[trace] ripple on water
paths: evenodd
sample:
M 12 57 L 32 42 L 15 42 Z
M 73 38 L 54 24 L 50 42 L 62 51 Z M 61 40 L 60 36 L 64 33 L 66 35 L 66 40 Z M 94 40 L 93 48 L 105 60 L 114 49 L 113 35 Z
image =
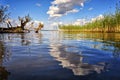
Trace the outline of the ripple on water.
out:
M 3 44 L 6 51 L 3 53 L 5 53 L 1 58 L 1 54 L 0 57 L 0 63 L 2 63 L 2 66 L 0 66 L 0 70 L 6 71 L 11 73 L 7 75 L 8 79 L 9 80 L 94 80 L 92 79 L 101 80 L 105 80 L 103 79 L 110 80 L 120 80 L 119 73 L 120 75 L 120 68 L 119 70 L 120 64 L 120 56 L 119 58 L 120 53 L 120 49 L 119 42 L 116 42 L 118 38 L 114 36 L 112 40 L 108 38 L 111 36 L 103 36 L 103 34 L 98 33 L 97 35 L 92 33 L 87 34 L 83 33 L 72 34 L 68 34 L 56 31 L 41 31 L 41 33 L 37 33 L 15 34 L 0 34 L 2 37 L 0 35 L 0 44 L 2 45 Z M 3 61 L 5 60 L 9 60 L 7 62 Z M 2 48 L 0 45 L 0 49 L 3 49 Z M 0 71 L 0 73 L 4 74 Z

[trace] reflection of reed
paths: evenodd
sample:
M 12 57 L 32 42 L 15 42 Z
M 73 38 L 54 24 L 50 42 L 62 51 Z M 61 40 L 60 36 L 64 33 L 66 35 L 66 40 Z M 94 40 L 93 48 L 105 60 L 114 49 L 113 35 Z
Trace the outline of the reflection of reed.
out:
M 4 53 L 4 46 L 2 42 L 0 42 L 0 66 L 2 66 L 2 60 Z
M 25 46 L 28 46 L 32 43 L 42 43 L 42 33 L 34 33 L 30 32 L 32 33 L 24 34 L 25 33 L 21 34 L 21 44 Z
M 83 32 L 85 33 L 77 32 L 62 32 L 62 35 L 66 36 L 71 35 L 72 35 L 72 38 L 75 39 L 85 38 L 86 39 L 98 39 L 106 41 L 114 41 L 119 42 L 120 41 L 120 37 L 119 33 L 87 33 Z
M 81 42 L 81 46 L 82 44 L 88 47 L 98 49 L 103 51 L 107 51 L 110 52 L 108 51 L 112 52 L 114 57 L 119 57 L 120 55 L 120 37 L 119 33 L 84 33 L 76 32 L 78 33 L 74 32 L 61 32 L 62 36 L 63 34 L 62 39 L 76 40 L 80 41 L 80 40 L 84 42 Z M 85 41 L 88 41 L 86 44 Z
M 66 48 L 69 48 L 71 46 L 56 45 L 51 45 L 52 51 L 51 49 L 50 55 L 56 58 L 56 60 L 61 62 L 60 66 L 61 64 L 63 68 L 67 68 L 72 70 L 75 76 L 76 75 L 87 75 L 93 72 L 101 73 L 101 71 L 103 71 L 105 67 L 104 68 L 105 64 L 103 63 L 102 63 L 99 65 L 94 65 L 87 63 L 85 63 L 82 61 L 86 59 L 87 58 L 80 55 L 73 51 L 71 52 L 66 51 Z

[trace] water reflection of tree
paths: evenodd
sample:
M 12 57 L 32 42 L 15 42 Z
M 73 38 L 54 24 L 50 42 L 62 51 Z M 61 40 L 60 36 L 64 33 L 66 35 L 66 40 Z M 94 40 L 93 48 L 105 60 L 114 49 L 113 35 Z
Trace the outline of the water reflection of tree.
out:
M 34 44 L 35 43 L 37 42 L 38 43 L 42 43 L 42 36 L 43 36 L 41 32 L 37 33 L 33 33 L 35 32 L 31 33 L 33 32 L 29 33 L 12 33 L 6 34 L 8 33 L 4 34 L 0 34 L 0 40 L 9 42 L 13 43 L 11 42 L 17 42 L 16 45 L 22 44 L 20 45 L 25 46 L 29 46 L 32 42 L 31 42 L 32 40 Z
M 4 46 L 2 42 L 0 42 L 0 80 L 7 80 L 8 78 L 9 73 L 10 74 L 2 64 L 3 64 L 3 60 L 5 55 L 5 51 Z
M 40 43 L 42 43 L 42 34 L 40 33 L 22 33 L 20 39 L 21 37 L 21 44 L 27 46 L 29 46 L 31 43 L 32 40 L 32 43 L 37 43 L 35 42 Z
M 21 36 L 21 44 L 26 46 L 30 44 L 31 42 L 27 39 L 26 38 L 25 33 L 22 33 Z
M 114 57 L 120 57 L 120 44 L 112 44 L 117 48 L 114 49 L 113 54 Z
M 36 39 L 38 39 L 38 43 L 42 43 L 43 41 L 42 40 L 42 36 L 43 36 L 41 32 L 39 33 L 35 33 Z

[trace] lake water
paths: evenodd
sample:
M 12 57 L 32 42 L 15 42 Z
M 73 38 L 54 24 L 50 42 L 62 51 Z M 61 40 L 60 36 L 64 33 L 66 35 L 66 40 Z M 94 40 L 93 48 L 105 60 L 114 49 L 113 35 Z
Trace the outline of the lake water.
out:
M 7 34 L 7 33 L 0 34 L 0 80 L 120 80 L 120 33 L 108 33 L 104 34 L 100 33 L 71 33 L 67 32 L 51 31 L 42 31 L 38 33 L 30 32 L 32 33 L 24 33 L 20 34 L 12 33 Z

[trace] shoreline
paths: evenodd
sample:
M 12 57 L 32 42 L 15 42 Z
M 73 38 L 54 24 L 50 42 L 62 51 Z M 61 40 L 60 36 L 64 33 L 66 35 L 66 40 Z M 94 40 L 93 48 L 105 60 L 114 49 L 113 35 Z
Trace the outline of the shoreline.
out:
M 88 32 L 92 33 L 96 32 L 94 33 L 120 33 L 120 31 L 113 32 L 111 31 L 105 31 L 107 32 L 102 31 L 98 31 L 86 30 L 66 30 L 60 29 L 57 31 L 66 32 L 86 32 L 90 33 Z
M 21 27 L 14 27 L 10 28 L 0 28 L 0 33 L 22 33 L 29 32 L 29 30 L 22 30 Z

